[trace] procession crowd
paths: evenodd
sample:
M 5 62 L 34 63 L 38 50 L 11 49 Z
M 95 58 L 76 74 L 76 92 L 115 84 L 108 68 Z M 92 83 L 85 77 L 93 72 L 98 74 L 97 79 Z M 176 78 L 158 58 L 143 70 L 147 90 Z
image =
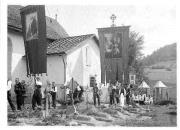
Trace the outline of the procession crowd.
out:
M 119 106 L 124 107 L 126 103 L 128 106 L 133 104 L 134 103 L 138 103 L 144 105 L 148 104 L 152 104 L 153 102 L 153 97 L 151 95 L 147 95 L 147 93 L 143 93 L 140 91 L 136 92 L 135 93 L 136 89 L 134 89 L 134 85 L 132 84 L 121 84 L 121 83 L 117 81 L 114 83 L 108 83 L 107 85 L 108 89 L 109 101 L 110 106 Z M 96 100 L 98 101 L 98 105 L 100 105 L 100 100 L 103 93 L 102 91 L 102 87 L 101 83 L 100 85 L 95 84 L 95 88 L 94 86 L 93 89 L 94 105 L 96 106 Z
M 136 95 L 134 94 L 133 85 L 134 84 L 121 84 L 121 83 L 117 81 L 114 83 L 108 83 L 107 85 L 108 89 L 109 101 L 109 105 L 112 106 L 119 106 L 124 107 L 126 103 L 126 105 L 132 105 L 132 103 L 148 104 L 152 104 L 153 100 L 151 96 L 146 96 L 146 94 Z M 51 103 L 53 108 L 56 108 L 56 99 L 57 87 L 54 81 L 52 83 L 48 80 L 46 81 L 47 85 L 43 91 L 42 90 L 42 83 L 39 77 L 38 76 L 35 80 L 35 85 L 33 94 L 32 99 L 32 108 L 34 111 L 36 107 L 44 107 L 45 110 L 46 108 L 46 102 L 48 102 L 48 109 L 52 108 L 51 107 Z M 77 84 L 74 89 L 74 90 L 68 85 L 65 86 L 66 92 L 65 90 L 66 100 L 66 105 L 69 104 L 75 104 L 83 101 L 83 96 L 84 90 L 82 86 L 80 86 L 77 82 Z M 24 100 L 26 97 L 26 84 L 24 80 L 23 79 L 20 83 L 19 78 L 15 79 L 14 91 L 16 95 L 16 99 L 17 109 L 21 111 L 21 107 L 24 106 Z M 93 95 L 93 100 L 95 107 L 96 105 L 100 106 L 101 104 L 101 97 L 103 94 L 102 88 L 103 89 L 101 82 L 100 84 L 94 83 L 94 85 L 92 89 Z M 8 93 L 7 91 L 8 97 L 8 101 L 10 105 L 12 110 L 15 111 L 16 109 L 11 99 L 11 91 L 12 81 L 8 79 Z
M 36 106 L 42 106 L 42 104 L 44 104 L 44 108 L 45 110 L 46 102 L 47 100 L 48 102 L 48 106 L 50 109 L 50 99 L 52 99 L 52 107 L 55 108 L 56 108 L 56 101 L 57 85 L 56 87 L 55 82 L 50 83 L 50 82 L 51 81 L 47 80 L 47 86 L 42 93 L 42 82 L 41 82 L 39 77 L 38 76 L 35 80 L 35 85 L 33 94 L 32 99 L 32 109 L 35 110 Z M 20 111 L 22 110 L 22 106 L 24 106 L 24 101 L 26 97 L 26 91 L 27 91 L 25 82 L 23 79 L 20 83 L 19 78 L 16 78 L 15 81 L 14 90 L 16 97 L 17 110 Z M 11 93 L 12 81 L 10 80 L 8 80 L 7 85 L 8 87 L 7 96 L 9 104 L 12 110 L 14 111 L 16 110 L 15 106 L 12 101 L 11 97 Z

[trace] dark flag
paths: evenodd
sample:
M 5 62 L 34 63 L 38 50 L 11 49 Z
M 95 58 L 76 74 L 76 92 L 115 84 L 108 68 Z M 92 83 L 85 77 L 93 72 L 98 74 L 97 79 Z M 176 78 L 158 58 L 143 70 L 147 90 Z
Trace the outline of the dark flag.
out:
M 46 54 L 47 50 L 46 37 L 46 27 L 45 10 L 45 6 L 43 5 L 30 5 L 21 9 L 21 19 L 23 34 L 25 48 L 26 58 L 27 71 L 27 75 L 31 75 L 38 74 L 47 73 L 47 59 Z
M 122 73 L 125 72 L 125 78 L 127 81 L 128 69 L 128 55 L 129 37 L 129 26 L 114 26 L 112 27 L 102 28 L 98 28 L 99 41 L 100 45 L 101 66 L 101 82 L 105 82 L 105 76 L 103 75 L 106 75 L 106 80 L 109 81 L 109 80 L 113 82 L 118 81 L 123 82 L 123 78 L 121 78 Z M 106 67 L 107 66 L 111 66 L 109 67 L 113 69 L 110 72 Z

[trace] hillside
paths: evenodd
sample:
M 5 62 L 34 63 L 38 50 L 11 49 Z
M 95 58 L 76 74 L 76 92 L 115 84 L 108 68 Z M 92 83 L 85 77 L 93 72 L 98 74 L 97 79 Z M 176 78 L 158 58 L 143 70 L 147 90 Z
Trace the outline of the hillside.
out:
M 172 43 L 174 44 L 167 45 L 155 51 L 150 55 L 146 56 L 142 61 L 145 66 L 148 66 L 159 63 L 159 62 L 172 61 L 176 61 L 176 43 Z
M 154 64 L 151 66 L 145 67 L 144 70 L 145 75 L 148 77 L 150 81 L 155 81 L 160 80 L 166 83 L 175 84 L 176 84 L 176 62 L 174 61 L 164 61 L 166 62 L 161 62 Z
M 148 77 L 149 81 L 154 83 L 158 80 L 160 80 L 164 82 L 164 83 L 171 84 L 170 86 L 176 86 L 176 82 L 177 78 L 176 73 L 176 43 L 170 45 L 168 45 L 161 48 L 154 52 L 150 55 L 146 57 L 141 61 L 143 61 L 144 69 L 145 76 Z

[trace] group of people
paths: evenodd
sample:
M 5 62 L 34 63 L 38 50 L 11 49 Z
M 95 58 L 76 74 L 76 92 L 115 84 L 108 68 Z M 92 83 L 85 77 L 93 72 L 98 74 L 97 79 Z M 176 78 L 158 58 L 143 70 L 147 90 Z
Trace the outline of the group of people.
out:
M 108 88 L 109 102 L 111 106 L 114 105 L 119 105 L 123 107 L 124 107 L 125 103 L 128 105 L 130 105 L 131 101 L 131 88 L 133 87 L 132 84 L 126 85 L 128 84 L 121 84 L 121 83 L 117 81 L 117 82 L 113 84 L 114 83 L 110 83 L 108 86 Z M 97 101 L 99 106 L 100 104 L 100 98 L 102 94 L 102 89 L 100 84 L 98 87 L 97 82 L 93 88 L 93 98 L 94 104 L 96 107 L 96 103 Z
M 108 90 L 110 102 L 110 105 L 121 105 L 119 106 L 124 107 L 126 101 L 127 106 L 128 105 L 130 105 L 131 91 L 132 86 L 130 83 L 129 85 L 125 84 L 121 84 L 121 83 L 117 81 L 117 82 L 113 84 L 114 83 L 110 83 L 109 87 L 108 85 Z
M 48 100 L 48 104 L 50 110 L 51 98 L 52 100 L 52 107 L 56 108 L 56 101 L 57 85 L 56 87 L 55 82 L 50 83 L 48 79 L 47 82 L 47 84 L 44 90 L 42 88 L 42 83 L 39 77 L 38 77 L 36 78 L 35 79 L 35 85 L 33 94 L 32 99 L 32 109 L 35 110 L 36 106 L 37 106 L 41 107 L 43 103 L 44 105 L 44 110 L 46 107 L 46 97 Z M 26 96 L 26 90 L 27 92 L 25 80 L 19 81 L 19 78 L 16 78 L 15 81 L 14 90 L 16 97 L 17 110 L 22 110 L 22 106 L 24 106 L 24 100 Z M 8 101 L 12 110 L 14 111 L 16 110 L 15 106 L 12 101 L 11 98 L 11 93 L 12 81 L 10 80 L 8 80 L 8 84 L 7 82 L 8 88 L 7 95 Z
M 16 98 L 17 110 L 21 110 L 21 107 L 24 106 L 24 102 L 26 91 L 26 87 L 25 80 L 22 80 L 20 83 L 19 78 L 16 78 L 15 80 L 14 91 L 16 95 Z M 16 110 L 14 104 L 12 103 L 11 96 L 11 91 L 12 81 L 10 80 L 8 80 L 7 85 L 8 85 L 8 89 L 7 94 L 8 101 L 13 111 L 14 111 Z
M 146 94 L 143 94 L 135 96 L 134 94 L 135 90 L 133 88 L 133 84 L 121 84 L 121 83 L 117 81 L 114 83 L 107 84 L 108 88 L 109 102 L 110 106 L 116 106 L 118 105 L 124 108 L 125 104 L 129 106 L 135 103 L 144 104 L 152 104 L 153 102 L 153 97 L 149 96 L 146 96 Z M 100 98 L 102 94 L 101 84 L 98 87 L 96 83 L 95 86 L 93 88 L 93 97 L 95 107 L 96 105 L 96 101 L 98 101 L 98 105 L 100 105 Z
M 138 95 L 132 94 L 132 98 L 134 102 L 141 104 L 153 104 L 153 97 L 150 95 L 147 96 L 146 94 L 140 94 Z
M 69 101 L 68 105 L 69 104 L 73 103 L 72 102 L 72 98 L 75 104 L 83 101 L 82 97 L 83 95 L 84 90 L 83 87 L 78 84 L 77 85 L 73 91 L 73 93 L 69 86 L 66 86 L 66 95 L 67 103 Z
M 47 84 L 43 92 L 42 87 L 42 82 L 41 82 L 39 77 L 36 78 L 34 93 L 32 99 L 32 106 L 33 110 L 35 109 L 36 105 L 40 106 L 40 108 L 43 102 L 44 106 L 44 110 L 46 107 L 46 100 L 48 103 L 47 102 L 49 110 L 51 107 L 51 98 L 52 100 L 52 107 L 55 108 L 56 108 L 56 101 L 57 85 L 56 87 L 55 82 L 52 82 L 52 85 L 51 83 L 48 79 L 47 82 L 46 80 Z
M 40 106 L 41 107 L 43 103 L 44 105 L 44 109 L 46 108 L 46 104 L 48 104 L 48 107 L 50 110 L 51 106 L 51 100 L 52 102 L 52 107 L 56 108 L 56 99 L 57 87 L 54 82 L 51 83 L 48 79 L 47 81 L 47 85 L 42 90 L 42 83 L 39 77 L 38 76 L 35 80 L 35 85 L 33 94 L 32 99 L 32 109 L 35 110 L 36 106 Z M 131 84 L 121 84 L 120 82 L 116 81 L 117 82 L 108 84 L 108 88 L 109 102 L 110 106 L 117 105 L 121 105 L 119 106 L 124 107 L 125 103 L 130 106 L 132 100 L 133 102 L 137 101 L 135 96 L 132 92 L 133 85 Z M 24 106 L 24 100 L 26 96 L 26 84 L 24 80 L 23 79 L 20 83 L 19 78 L 15 79 L 14 91 L 16 95 L 16 98 L 17 110 L 21 110 L 22 108 L 20 107 Z M 73 100 L 74 102 L 72 103 L 77 103 L 83 101 L 82 97 L 84 91 L 83 87 L 78 84 L 77 85 L 73 91 L 69 88 L 71 87 L 66 86 L 66 94 L 67 100 L 68 98 L 71 104 Z M 93 97 L 94 105 L 98 104 L 100 107 L 100 98 L 102 94 L 102 91 L 101 86 L 96 83 L 93 87 Z M 15 111 L 16 110 L 14 105 L 12 102 L 10 89 L 11 91 L 12 81 L 8 79 L 8 91 L 7 95 L 8 97 L 8 101 L 13 111 Z M 148 101 L 152 102 L 154 101 L 149 99 L 151 99 L 150 96 Z M 145 97 L 144 100 L 145 102 Z

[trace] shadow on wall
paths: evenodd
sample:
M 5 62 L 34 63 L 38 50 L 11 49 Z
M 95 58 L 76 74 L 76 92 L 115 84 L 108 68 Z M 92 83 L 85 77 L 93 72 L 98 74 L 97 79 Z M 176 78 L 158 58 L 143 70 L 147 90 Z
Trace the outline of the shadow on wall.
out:
M 8 79 L 9 79 L 13 78 L 11 77 L 12 63 L 12 54 L 13 48 L 11 39 L 8 37 L 8 41 L 7 50 L 7 73 Z
M 83 85 L 83 62 L 82 49 L 81 51 L 78 55 L 78 56 L 73 58 L 77 59 L 75 63 L 74 62 L 75 66 L 74 64 L 73 70 L 71 70 L 72 68 L 67 68 L 69 69 L 72 71 L 70 72 L 71 74 L 70 73 L 71 78 L 70 76 L 71 79 L 73 76 L 74 80 L 75 80 L 81 85 Z
M 27 74 L 26 69 L 26 62 L 25 57 L 22 57 L 18 62 L 14 69 L 12 73 L 12 89 L 11 90 L 12 96 L 15 94 L 14 91 L 15 78 L 19 78 L 20 82 L 23 80 L 25 80 L 27 82 L 29 80 L 27 76 L 25 75 Z

